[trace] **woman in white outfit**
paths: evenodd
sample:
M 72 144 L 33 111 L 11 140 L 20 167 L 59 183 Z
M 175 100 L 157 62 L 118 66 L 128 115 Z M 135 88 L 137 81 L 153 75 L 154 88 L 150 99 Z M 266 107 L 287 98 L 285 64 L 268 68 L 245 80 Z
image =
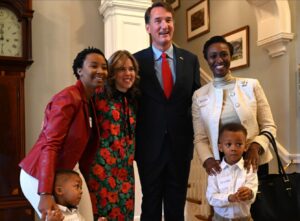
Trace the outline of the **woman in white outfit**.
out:
M 275 137 L 276 133 L 276 128 L 269 105 L 263 90 L 258 80 L 247 78 L 238 78 L 231 75 L 230 68 L 230 64 L 233 53 L 233 46 L 221 36 L 214 36 L 205 43 L 203 53 L 214 76 L 213 81 L 203 86 L 194 93 L 192 109 L 194 133 L 194 144 L 200 158 L 206 171 L 210 175 L 215 175 L 222 170 L 219 165 L 220 159 L 220 155 L 218 149 L 218 140 L 219 128 L 226 123 L 233 122 L 241 123 L 246 128 L 248 133 L 247 140 L 249 147 L 245 156 L 245 168 L 250 169 L 251 164 L 254 170 L 258 170 L 258 175 L 268 173 L 268 163 L 272 158 L 267 137 L 258 134 L 262 131 L 270 131 Z

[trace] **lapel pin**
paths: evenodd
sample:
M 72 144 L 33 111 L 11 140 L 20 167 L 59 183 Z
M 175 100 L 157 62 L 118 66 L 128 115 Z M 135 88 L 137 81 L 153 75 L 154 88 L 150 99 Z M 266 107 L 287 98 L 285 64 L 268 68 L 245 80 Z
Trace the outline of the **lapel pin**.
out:
M 182 60 L 184 60 L 184 58 L 180 56 L 179 58 Z
M 241 84 L 243 87 L 247 86 L 248 82 L 245 80 L 241 82 Z

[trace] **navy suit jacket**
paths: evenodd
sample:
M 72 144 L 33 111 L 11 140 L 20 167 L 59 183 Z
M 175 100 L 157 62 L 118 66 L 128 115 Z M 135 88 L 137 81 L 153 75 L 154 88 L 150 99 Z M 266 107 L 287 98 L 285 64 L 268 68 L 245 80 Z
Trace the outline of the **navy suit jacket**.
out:
M 200 87 L 200 81 L 199 62 L 197 56 L 183 49 L 174 46 L 174 54 L 176 61 L 176 81 L 173 87 L 171 97 L 167 99 L 161 86 L 157 78 L 154 67 L 154 57 L 152 47 L 140 51 L 134 54 L 139 64 L 140 86 L 142 95 L 139 101 L 137 116 L 136 141 L 136 151 L 135 158 L 138 163 L 154 162 L 162 151 L 165 135 L 168 134 L 171 144 L 170 154 L 173 159 L 178 160 L 188 160 L 192 159 L 193 153 L 193 132 L 191 111 L 192 97 L 194 91 Z

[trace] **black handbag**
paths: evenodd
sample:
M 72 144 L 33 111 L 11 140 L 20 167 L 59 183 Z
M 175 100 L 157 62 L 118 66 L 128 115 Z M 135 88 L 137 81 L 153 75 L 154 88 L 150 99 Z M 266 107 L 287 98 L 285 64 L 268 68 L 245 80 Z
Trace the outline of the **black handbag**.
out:
M 279 157 L 276 142 L 272 134 L 267 131 L 263 131 L 261 134 L 265 135 L 269 140 L 272 145 L 277 159 L 278 167 L 278 174 L 270 174 L 263 176 L 259 177 L 259 184 L 255 202 L 251 205 L 251 214 L 254 221 L 300 221 L 300 177 L 298 173 L 286 174 L 286 173 Z

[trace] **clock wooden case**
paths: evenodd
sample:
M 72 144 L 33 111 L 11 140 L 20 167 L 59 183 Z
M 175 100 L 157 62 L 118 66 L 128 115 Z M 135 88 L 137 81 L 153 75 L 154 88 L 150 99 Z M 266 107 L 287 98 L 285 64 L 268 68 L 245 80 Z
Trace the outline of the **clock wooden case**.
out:
M 20 169 L 17 165 L 25 155 L 25 141 L 24 96 L 24 80 L 26 73 L 26 69 L 32 64 L 31 26 L 31 22 L 33 15 L 32 4 L 31 0 L 0 0 L 0 184 L 0 220 L 7 221 L 34 221 L 34 211 L 28 202 L 24 197 L 20 188 L 19 181 L 19 175 Z

